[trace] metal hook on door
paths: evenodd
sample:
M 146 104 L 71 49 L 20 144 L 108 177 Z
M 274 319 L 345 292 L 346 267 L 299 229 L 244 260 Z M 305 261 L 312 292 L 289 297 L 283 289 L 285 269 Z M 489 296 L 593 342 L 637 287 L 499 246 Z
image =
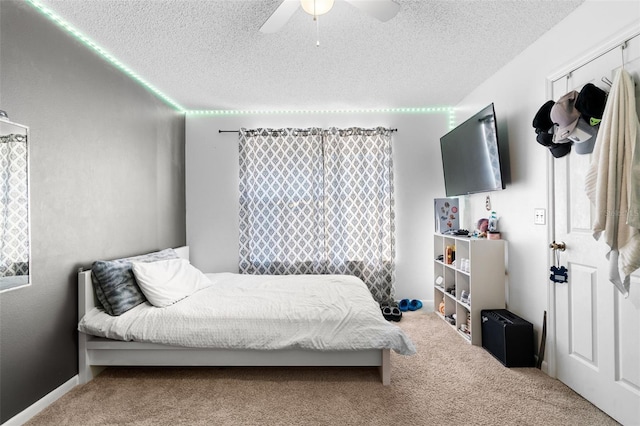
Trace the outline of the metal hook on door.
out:
M 612 87 L 612 83 L 607 77 L 603 77 L 602 76 L 601 81 L 606 84 L 611 88 Z

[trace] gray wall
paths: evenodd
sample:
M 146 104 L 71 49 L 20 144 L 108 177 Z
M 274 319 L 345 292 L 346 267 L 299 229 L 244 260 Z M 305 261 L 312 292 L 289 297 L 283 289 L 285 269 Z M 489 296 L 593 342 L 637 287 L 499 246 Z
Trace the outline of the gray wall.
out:
M 120 257 L 185 244 L 184 143 L 185 120 L 183 115 L 174 111 L 23 2 L 1 0 L 0 5 L 0 109 L 7 111 L 12 121 L 30 126 L 31 177 L 32 286 L 0 295 L 0 423 L 8 420 L 77 374 L 77 292 L 76 271 L 79 266 L 87 267 L 95 259 Z

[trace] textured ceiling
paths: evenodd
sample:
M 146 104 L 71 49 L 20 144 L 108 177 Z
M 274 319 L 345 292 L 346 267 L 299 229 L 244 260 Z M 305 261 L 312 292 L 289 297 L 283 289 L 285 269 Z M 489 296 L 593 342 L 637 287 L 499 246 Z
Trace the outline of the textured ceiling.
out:
M 197 0 L 39 0 L 44 5 L 186 109 L 299 110 L 400 108 L 453 105 L 575 9 L 584 0 L 493 0 L 395 1 L 401 5 L 400 12 L 388 22 L 381 23 L 343 0 L 336 0 L 333 10 L 319 19 L 320 46 L 316 48 L 316 26 L 311 17 L 299 9 L 283 28 L 275 34 L 263 34 L 258 30 L 282 0 L 245 1 Z

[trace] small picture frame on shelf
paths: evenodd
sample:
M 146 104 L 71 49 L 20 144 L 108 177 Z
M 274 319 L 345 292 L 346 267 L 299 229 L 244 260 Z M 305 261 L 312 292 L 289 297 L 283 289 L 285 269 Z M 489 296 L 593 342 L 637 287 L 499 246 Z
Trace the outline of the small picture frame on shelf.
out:
M 459 200 L 456 198 L 436 198 L 434 201 L 434 211 L 435 231 L 443 234 L 449 231 L 454 231 L 459 229 Z

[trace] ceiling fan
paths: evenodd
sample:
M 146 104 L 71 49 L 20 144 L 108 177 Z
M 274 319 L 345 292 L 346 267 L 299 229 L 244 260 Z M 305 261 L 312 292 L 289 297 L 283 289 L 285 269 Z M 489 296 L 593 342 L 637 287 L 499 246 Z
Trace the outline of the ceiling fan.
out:
M 335 0 L 283 0 L 281 4 L 265 22 L 259 30 L 264 33 L 274 33 L 281 29 L 297 10 L 301 6 L 308 13 L 313 16 L 315 21 L 317 16 L 327 13 L 333 6 Z M 361 10 L 383 22 L 385 22 L 396 16 L 401 6 L 392 0 L 344 0 Z

